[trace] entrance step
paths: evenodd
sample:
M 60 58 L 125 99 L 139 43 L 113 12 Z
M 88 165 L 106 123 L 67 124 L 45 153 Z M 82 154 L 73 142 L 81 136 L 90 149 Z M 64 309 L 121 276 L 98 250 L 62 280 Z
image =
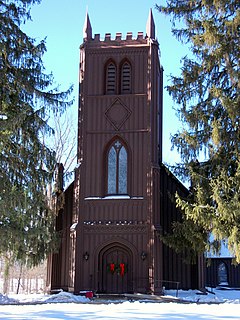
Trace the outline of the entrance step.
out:
M 179 300 L 178 298 L 170 297 L 171 298 L 158 295 L 146 294 L 137 293 L 129 294 L 128 293 L 122 294 L 100 294 L 100 293 L 95 295 L 97 301 L 98 300 L 105 301 L 109 300 L 113 301 L 117 301 L 122 300 L 120 301 L 127 300 L 131 301 L 142 300 L 146 300 L 158 302 L 178 302 Z
M 126 294 L 104 294 L 100 293 L 102 294 L 96 294 L 96 297 L 101 299 L 108 300 L 127 300 L 128 298 L 127 299 Z

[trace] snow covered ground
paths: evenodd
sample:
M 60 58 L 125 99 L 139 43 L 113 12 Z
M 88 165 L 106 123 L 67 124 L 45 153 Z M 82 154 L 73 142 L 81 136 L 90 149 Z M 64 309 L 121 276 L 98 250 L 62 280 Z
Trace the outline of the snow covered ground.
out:
M 25 320 L 31 319 L 32 320 L 48 319 L 52 320 L 59 319 L 82 319 L 86 320 L 99 319 L 103 320 L 132 319 L 164 319 L 179 320 L 183 319 L 192 320 L 219 320 L 226 319 L 231 320 L 240 319 L 240 291 L 236 290 L 214 290 L 214 294 L 201 295 L 196 291 L 179 291 L 177 300 L 175 291 L 167 291 L 163 299 L 158 299 L 155 297 L 138 296 L 139 301 L 113 300 L 103 300 L 95 297 L 91 300 L 81 296 L 75 296 L 69 293 L 62 292 L 55 295 L 14 295 L 4 296 L 0 294 L 0 319 Z

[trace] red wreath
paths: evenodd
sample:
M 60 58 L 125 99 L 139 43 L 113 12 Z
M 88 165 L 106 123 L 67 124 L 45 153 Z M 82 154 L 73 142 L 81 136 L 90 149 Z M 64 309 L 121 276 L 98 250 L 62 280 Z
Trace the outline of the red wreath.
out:
M 127 265 L 124 263 L 117 264 L 113 263 L 109 263 L 107 266 L 108 273 L 109 271 L 112 275 L 116 273 L 121 276 L 123 277 L 127 271 Z
M 113 273 L 114 273 L 115 269 L 115 265 L 116 264 L 112 263 L 110 265 L 110 272 Z
M 120 263 L 119 268 L 120 266 L 120 275 L 123 277 L 125 273 L 125 264 L 124 263 Z

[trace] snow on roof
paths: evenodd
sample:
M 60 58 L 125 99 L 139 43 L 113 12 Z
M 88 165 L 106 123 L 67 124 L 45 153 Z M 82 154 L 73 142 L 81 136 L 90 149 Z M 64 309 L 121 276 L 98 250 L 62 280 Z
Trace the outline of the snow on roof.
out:
M 131 197 L 128 195 L 110 195 L 108 196 L 102 197 L 94 196 L 90 196 L 85 198 L 84 200 L 108 200 L 119 199 L 117 200 L 121 199 L 125 200 L 126 199 L 145 199 L 141 196 L 142 197 L 136 197 L 138 196 Z

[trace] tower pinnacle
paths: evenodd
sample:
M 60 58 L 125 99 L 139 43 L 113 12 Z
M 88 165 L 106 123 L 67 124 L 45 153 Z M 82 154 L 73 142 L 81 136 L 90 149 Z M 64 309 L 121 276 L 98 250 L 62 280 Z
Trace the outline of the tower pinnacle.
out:
M 83 33 L 83 37 L 84 41 L 86 41 L 92 39 L 92 29 L 89 17 L 88 12 L 86 12 L 85 23 L 84 22 Z
M 146 33 L 147 37 L 154 39 L 155 39 L 155 25 L 153 16 L 152 12 L 152 8 L 151 10 L 150 8 L 149 15 L 146 27 Z

